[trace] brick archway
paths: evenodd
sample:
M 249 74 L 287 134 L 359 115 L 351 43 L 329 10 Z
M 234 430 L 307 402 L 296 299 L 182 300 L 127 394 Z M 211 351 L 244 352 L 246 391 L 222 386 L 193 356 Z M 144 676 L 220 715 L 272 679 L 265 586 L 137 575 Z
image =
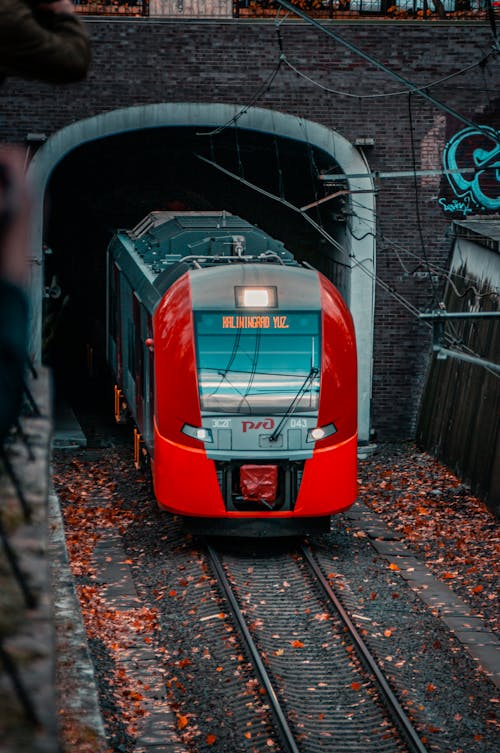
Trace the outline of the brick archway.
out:
M 331 155 L 346 176 L 349 191 L 355 195 L 356 211 L 350 213 L 349 230 L 345 237 L 344 248 L 350 263 L 350 287 L 346 296 L 356 326 L 359 376 L 358 386 L 359 442 L 369 442 L 372 380 L 375 285 L 375 193 L 369 167 L 362 153 L 344 137 L 320 124 L 275 111 L 259 108 L 250 108 L 240 117 L 242 107 L 236 105 L 189 103 L 165 103 L 120 109 L 101 114 L 72 124 L 51 135 L 33 158 L 28 173 L 34 196 L 34 209 L 32 229 L 32 300 L 33 320 L 31 350 L 36 361 L 41 359 L 43 267 L 43 203 L 48 181 L 56 165 L 73 150 L 83 144 L 109 136 L 137 130 L 174 126 L 204 126 L 208 128 L 217 128 L 226 124 L 238 115 L 238 127 L 308 143 Z

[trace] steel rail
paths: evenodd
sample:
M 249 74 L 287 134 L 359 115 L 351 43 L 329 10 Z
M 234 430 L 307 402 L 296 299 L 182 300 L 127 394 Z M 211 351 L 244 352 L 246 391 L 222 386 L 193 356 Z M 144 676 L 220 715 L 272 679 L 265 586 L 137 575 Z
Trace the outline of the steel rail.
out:
M 428 753 L 411 722 L 395 696 L 385 677 L 340 601 L 334 592 L 315 559 L 310 549 L 303 545 L 301 552 L 305 560 L 330 601 L 332 602 L 340 617 L 350 634 L 357 647 L 359 657 L 371 672 L 396 722 L 399 730 L 413 753 Z
M 250 654 L 252 661 L 270 700 L 271 708 L 280 729 L 282 737 L 287 749 L 291 753 L 300 753 L 293 734 L 290 728 L 264 664 L 250 632 L 220 560 L 216 552 L 210 545 L 206 544 L 209 558 L 218 581 L 229 604 Z

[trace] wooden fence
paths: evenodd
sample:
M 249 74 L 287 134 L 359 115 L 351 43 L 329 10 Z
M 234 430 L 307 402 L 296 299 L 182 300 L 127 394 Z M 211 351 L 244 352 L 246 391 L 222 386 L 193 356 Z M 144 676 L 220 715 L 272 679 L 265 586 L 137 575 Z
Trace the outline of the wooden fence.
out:
M 495 513 L 500 515 L 500 373 L 486 366 L 449 357 L 443 360 L 435 353 L 431 366 L 422 404 L 417 435 L 418 443 L 441 460 L 472 486 L 473 491 L 483 498 Z M 473 239 L 465 226 L 472 224 L 464 222 L 454 224 L 457 234 L 445 301 L 448 312 L 500 311 L 499 287 L 500 283 L 500 241 L 489 239 L 486 245 Z M 496 364 L 500 363 L 500 318 L 454 320 L 445 324 L 445 347 Z M 500 239 L 500 221 L 496 225 Z

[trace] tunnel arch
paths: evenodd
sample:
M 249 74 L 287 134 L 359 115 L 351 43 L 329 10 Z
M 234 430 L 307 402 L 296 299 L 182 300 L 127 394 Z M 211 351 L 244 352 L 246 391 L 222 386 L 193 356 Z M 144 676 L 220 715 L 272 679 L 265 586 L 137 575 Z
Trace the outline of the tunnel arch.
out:
M 51 135 L 34 155 L 27 173 L 33 190 L 33 218 L 31 232 L 31 254 L 32 264 L 31 293 L 33 317 L 31 351 L 35 361 L 41 360 L 42 300 L 44 280 L 43 265 L 44 199 L 50 177 L 57 165 L 75 149 L 87 143 L 118 134 L 146 129 L 180 126 L 203 126 L 209 129 L 217 129 L 236 120 L 240 128 L 274 135 L 310 144 L 330 154 L 345 175 L 350 196 L 356 195 L 356 211 L 350 214 L 350 232 L 346 234 L 344 247 L 350 263 L 350 287 L 346 296 L 354 320 L 357 338 L 359 379 L 358 388 L 359 441 L 364 444 L 370 440 L 375 284 L 375 195 L 372 177 L 365 156 L 345 137 L 321 124 L 284 113 L 255 107 L 247 109 L 237 105 L 190 103 L 163 103 L 112 110 L 71 124 Z

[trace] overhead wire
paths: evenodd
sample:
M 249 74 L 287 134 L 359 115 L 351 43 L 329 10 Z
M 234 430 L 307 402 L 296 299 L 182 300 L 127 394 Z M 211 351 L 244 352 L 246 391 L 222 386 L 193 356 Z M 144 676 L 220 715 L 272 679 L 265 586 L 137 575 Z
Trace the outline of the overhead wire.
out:
M 340 243 L 327 232 L 324 227 L 319 224 L 298 207 L 284 199 L 283 199 L 237 175 L 220 165 L 200 155 L 196 155 L 197 158 L 208 164 L 237 181 L 263 195 L 285 206 L 289 209 L 297 213 L 307 222 L 311 225 L 335 248 L 343 255 L 354 260 L 355 263 L 350 265 L 351 269 L 357 266 L 411 313 L 413 315 L 418 318 L 420 312 L 413 304 L 396 291 L 376 274 L 364 266 L 366 260 L 360 260 L 353 254 L 349 254 Z
M 266 93 L 271 89 L 273 83 L 281 68 L 283 61 L 282 59 L 283 45 L 281 34 L 281 26 L 288 16 L 288 12 L 282 20 L 275 23 L 278 42 L 279 54 L 278 59 L 275 66 L 263 84 L 259 88 L 255 94 L 247 104 L 242 107 L 236 114 L 225 123 L 210 131 L 196 133 L 197 136 L 214 136 L 219 134 L 237 123 L 239 119 L 249 111 L 262 97 Z
M 459 121 L 470 127 L 482 132 L 483 128 L 481 125 L 474 122 L 428 92 L 426 88 L 420 88 L 416 86 L 410 81 L 348 40 L 343 37 L 333 29 L 325 26 L 314 18 L 307 15 L 302 9 L 286 0 L 275 0 L 280 6 L 298 16 L 307 23 L 325 34 L 357 56 L 362 58 L 385 73 L 398 81 L 409 90 L 431 102 L 434 106 L 450 115 Z M 494 136 L 490 134 L 488 135 L 500 145 L 500 136 Z M 494 53 L 498 52 L 498 42 L 494 47 Z
M 398 250 L 413 258 L 419 262 L 419 266 L 425 264 L 425 260 L 419 255 L 403 245 L 399 242 L 389 238 L 380 230 L 375 237 L 385 244 L 392 247 L 404 271 L 411 275 L 412 274 L 401 259 L 399 255 Z M 435 274 L 448 279 L 453 287 L 453 283 L 450 277 L 450 270 L 434 262 L 429 263 L 430 270 Z M 474 286 L 473 290 L 477 292 L 478 297 L 496 296 L 500 294 L 500 288 L 492 285 L 490 290 L 480 294 Z M 470 279 L 466 276 L 458 272 L 453 272 L 455 277 L 465 280 Z
M 286 54 L 282 53 L 281 57 L 283 62 L 295 73 L 315 86 L 329 93 L 359 100 L 364 100 L 386 98 L 408 94 L 408 87 L 404 89 L 392 92 L 369 94 L 359 94 L 330 88 L 313 79 L 309 76 L 301 71 L 294 65 L 289 60 Z M 426 84 L 412 87 L 410 91 L 416 92 L 432 88 L 470 71 L 477 67 L 483 68 L 490 57 L 494 55 L 494 52 L 489 51 L 478 61 L 455 72 Z
M 195 155 L 201 160 L 246 186 L 269 198 L 282 204 L 293 211 L 299 214 L 310 224 L 327 240 L 344 255 L 352 258 L 351 268 L 358 267 L 414 317 L 429 328 L 432 328 L 432 323 L 420 320 L 420 310 L 398 292 L 377 274 L 365 266 L 366 260 L 360 260 L 353 254 L 348 254 L 341 244 L 328 233 L 322 226 L 317 223 L 298 207 L 266 190 L 235 174 L 218 164 L 200 155 Z M 470 348 L 464 345 L 463 351 L 482 359 L 483 357 L 476 353 Z M 456 342 L 450 334 L 445 336 L 451 339 L 451 343 L 456 346 Z M 488 371 L 496 376 L 500 376 L 486 367 Z
M 277 31 L 280 51 L 280 55 L 275 68 L 247 105 L 243 107 L 226 123 L 211 131 L 197 134 L 201 136 L 213 136 L 236 124 L 239 119 L 270 89 L 283 63 L 287 65 L 298 75 L 308 80 L 313 84 L 340 96 L 350 96 L 359 99 L 394 96 L 409 92 L 409 112 L 411 121 L 411 95 L 416 94 L 423 97 L 442 110 L 469 126 L 473 127 L 481 132 L 482 126 L 473 122 L 428 93 L 428 89 L 480 66 L 484 69 L 489 58 L 500 50 L 493 19 L 492 30 L 494 40 L 493 51 L 488 53 L 479 61 L 459 71 L 442 78 L 425 86 L 416 86 L 336 33 L 326 28 L 285 0 L 277 0 L 278 4 L 288 11 L 298 15 L 311 24 L 330 36 L 338 42 L 405 85 L 405 91 L 376 95 L 354 95 L 329 89 L 319 84 L 292 65 L 284 53 L 280 29 L 288 14 L 277 25 Z M 217 163 L 200 155 L 195 156 L 250 188 L 298 213 L 310 224 L 335 248 L 345 255 L 347 251 L 325 229 L 302 210 L 289 202 L 265 190 L 234 174 Z M 412 315 L 418 318 L 420 314 L 419 309 L 372 271 L 364 266 L 366 260 L 358 260 L 354 255 L 350 255 L 354 262 L 351 267 L 358 266 Z M 417 221 L 424 257 L 433 289 L 433 296 L 437 299 L 431 273 L 431 266 L 428 260 L 423 240 L 420 217 Z M 411 122 L 412 153 L 414 164 L 414 176 L 416 182 L 416 171 L 413 126 Z M 372 211 L 376 215 L 376 211 L 357 202 L 352 202 L 366 210 Z M 451 335 L 447 335 L 456 346 L 456 342 Z M 361 221 L 369 222 L 365 218 L 357 217 Z M 467 350 L 474 355 L 474 351 L 466 346 Z M 364 238 L 373 233 L 368 232 L 361 238 Z M 495 137 L 496 142 L 500 143 L 500 139 Z

